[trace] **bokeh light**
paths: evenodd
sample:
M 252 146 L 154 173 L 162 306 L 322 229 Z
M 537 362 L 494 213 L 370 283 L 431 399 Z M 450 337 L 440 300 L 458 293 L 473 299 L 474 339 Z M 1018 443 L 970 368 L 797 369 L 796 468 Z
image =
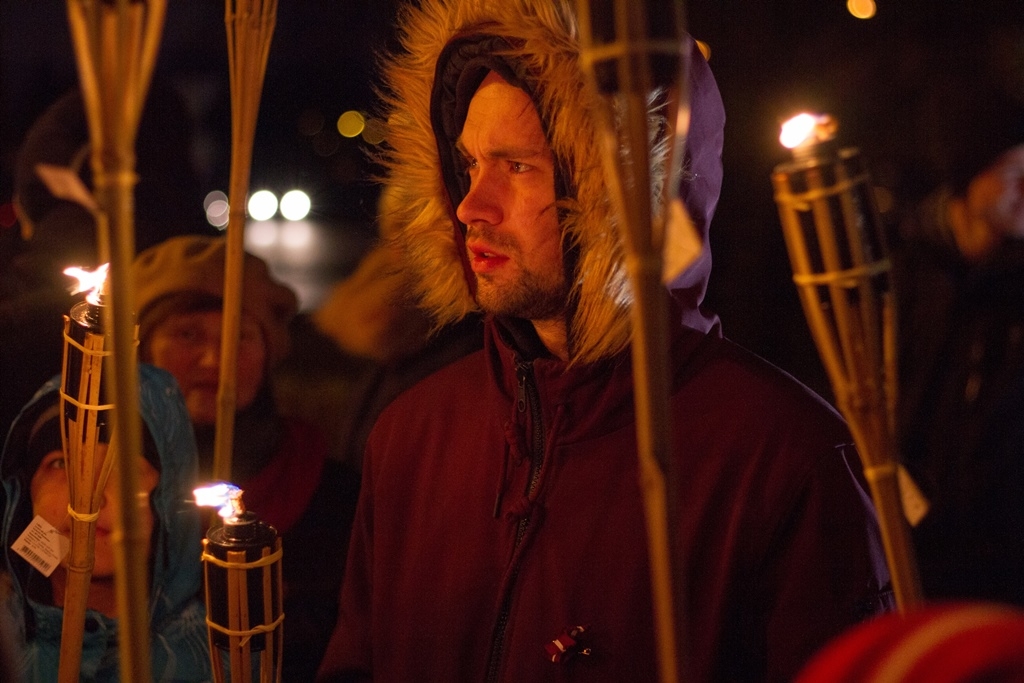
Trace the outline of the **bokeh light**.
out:
M 365 117 L 358 111 L 350 110 L 343 113 L 339 118 L 337 122 L 337 128 L 340 134 L 347 138 L 353 138 L 360 135 L 364 129 L 366 122 Z
M 377 145 L 383 142 L 385 138 L 385 128 L 384 124 L 381 120 L 374 118 L 370 118 L 366 122 L 362 135 L 362 139 L 369 144 L 373 145 Z
M 310 245 L 313 239 L 313 231 L 308 222 L 302 221 L 285 223 L 281 231 L 280 239 L 283 246 L 292 249 L 300 249 Z
M 875 16 L 876 10 L 876 4 L 874 0 L 847 0 L 846 6 L 851 15 L 859 19 L 869 19 Z
M 335 129 L 327 127 L 312 137 L 312 147 L 315 154 L 321 157 L 329 157 L 335 154 L 339 149 L 341 144 L 342 138 Z
M 219 190 L 215 190 L 208 193 L 204 199 L 204 203 L 203 204 L 205 209 L 209 210 L 211 204 L 218 201 L 227 202 L 229 197 L 223 192 Z
M 264 220 L 247 225 L 244 236 L 244 240 L 247 247 L 269 247 L 275 244 L 278 239 L 277 223 Z
M 312 137 L 322 130 L 325 122 L 325 118 L 323 114 L 319 109 L 313 108 L 308 108 L 300 116 L 297 123 L 298 129 L 301 134 L 307 137 Z
M 229 220 L 229 207 L 227 195 L 221 191 L 212 191 L 206 195 L 203 202 L 207 221 L 212 226 L 222 230 L 227 227 Z
M 301 220 L 308 215 L 311 207 L 311 202 L 309 196 L 303 191 L 296 189 L 288 192 L 283 195 L 280 202 L 280 210 L 283 217 L 288 220 L 293 221 Z
M 252 194 L 248 203 L 248 212 L 249 216 L 258 221 L 262 221 L 267 220 L 273 217 L 277 211 L 278 205 L 277 197 L 270 190 L 261 190 Z

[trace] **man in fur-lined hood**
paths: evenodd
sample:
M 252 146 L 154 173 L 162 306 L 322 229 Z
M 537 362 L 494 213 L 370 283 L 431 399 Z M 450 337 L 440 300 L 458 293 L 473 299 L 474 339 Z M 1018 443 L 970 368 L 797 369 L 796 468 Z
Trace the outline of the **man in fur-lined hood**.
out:
M 367 443 L 360 497 L 335 632 L 318 681 L 651 681 L 657 678 L 645 520 L 639 481 L 630 345 L 630 292 L 624 273 L 624 255 L 600 167 L 594 101 L 584 85 L 573 15 L 557 0 L 424 0 L 402 11 L 403 50 L 388 65 L 389 188 L 398 198 L 395 216 L 408 273 L 422 305 L 440 326 L 483 311 L 483 348 L 437 371 L 402 394 L 381 414 Z M 835 411 L 792 378 L 722 338 L 714 319 L 698 309 L 710 265 L 707 249 L 675 284 L 670 335 L 670 450 L 676 476 L 673 561 L 684 579 L 678 600 L 687 625 L 680 651 L 686 681 L 789 680 L 818 647 L 851 624 L 892 606 L 877 524 L 847 429 Z M 694 108 L 681 195 L 703 238 L 718 197 L 723 112 L 708 65 L 694 48 L 689 69 Z
M 602 173 L 595 117 L 598 106 L 580 71 L 574 19 L 561 2 L 515 1 L 424 3 L 421 14 L 409 11 L 403 29 L 409 45 L 416 48 L 396 59 L 388 73 L 389 189 L 399 196 L 392 221 L 405 226 L 399 237 L 407 255 L 416 294 L 441 326 L 479 309 L 465 246 L 465 232 L 454 213 L 469 188 L 456 144 L 471 97 L 488 70 L 494 69 L 533 96 L 556 163 L 556 189 L 564 252 L 572 257 L 565 264 L 569 292 L 566 316 L 571 360 L 586 362 L 616 354 L 628 345 L 630 292 L 625 272 L 624 257 Z M 724 112 L 718 90 L 703 58 L 696 56 L 692 65 L 693 135 L 687 148 L 686 177 L 681 193 L 703 239 L 719 196 Z M 675 285 L 687 309 L 695 309 L 702 298 L 710 268 L 710 252 L 705 248 L 694 265 Z M 687 320 L 706 330 L 714 321 L 713 315 L 687 312 Z M 473 34 L 456 36 L 462 28 L 486 23 L 487 40 Z M 654 156 L 653 178 L 665 177 L 663 154 Z M 434 65 L 441 59 L 436 89 Z

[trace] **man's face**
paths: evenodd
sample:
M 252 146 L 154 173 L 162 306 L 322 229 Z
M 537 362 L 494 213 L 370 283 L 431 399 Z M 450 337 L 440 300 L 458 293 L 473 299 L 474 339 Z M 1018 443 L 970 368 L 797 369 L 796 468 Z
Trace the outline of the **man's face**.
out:
M 218 310 L 182 313 L 173 313 L 157 325 L 147 342 L 146 359 L 154 365 L 170 372 L 178 382 L 193 423 L 197 425 L 211 425 L 216 423 L 220 365 L 222 313 Z M 263 383 L 266 361 L 266 348 L 259 326 L 252 319 L 243 317 L 241 324 L 237 359 L 236 408 L 241 411 L 253 402 Z
M 70 537 L 70 518 L 68 513 L 69 487 L 63 452 L 55 449 L 44 456 L 31 479 L 30 492 L 34 515 L 39 515 L 64 535 Z M 96 523 L 95 552 L 92 576 L 97 579 L 113 577 L 115 564 L 112 534 L 115 520 L 120 516 L 119 478 L 115 472 L 111 472 L 108 477 Z M 154 522 L 148 498 L 159 481 L 159 473 L 144 457 L 138 456 L 137 460 L 139 471 L 140 502 L 137 512 L 137 522 L 147 548 Z M 97 446 L 95 475 L 99 476 L 100 466 L 107 454 L 107 445 L 101 444 Z
M 484 312 L 521 317 L 534 322 L 561 319 L 566 306 L 567 288 L 563 269 L 561 235 L 555 203 L 554 158 L 533 103 L 527 94 L 491 71 L 471 99 L 458 147 L 465 161 L 470 183 L 470 190 L 457 208 L 457 216 L 466 226 L 466 245 L 469 261 L 476 279 L 478 304 Z

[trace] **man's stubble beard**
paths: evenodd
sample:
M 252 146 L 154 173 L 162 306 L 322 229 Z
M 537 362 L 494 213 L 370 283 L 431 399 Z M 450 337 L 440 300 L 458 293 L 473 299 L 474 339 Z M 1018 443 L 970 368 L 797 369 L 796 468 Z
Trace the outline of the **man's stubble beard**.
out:
M 564 276 L 552 281 L 532 272 L 523 270 L 515 281 L 500 291 L 488 274 L 477 274 L 477 303 L 484 312 L 495 315 L 516 317 L 534 321 L 563 320 L 567 306 L 568 290 Z

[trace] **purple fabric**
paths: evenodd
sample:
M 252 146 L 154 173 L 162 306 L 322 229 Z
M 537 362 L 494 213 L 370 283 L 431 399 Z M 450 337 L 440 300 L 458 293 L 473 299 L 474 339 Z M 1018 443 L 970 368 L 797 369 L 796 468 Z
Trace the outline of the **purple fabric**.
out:
M 712 259 L 708 236 L 711 221 L 719 199 L 723 176 L 722 153 L 724 140 L 725 110 L 717 84 L 709 66 L 692 38 L 688 75 L 688 82 L 691 117 L 684 155 L 684 177 L 678 190 L 703 244 L 702 252 L 694 264 L 668 284 L 670 290 L 683 309 L 682 324 L 703 331 L 708 331 L 718 323 L 717 315 L 699 308 L 705 295 L 711 271 Z

